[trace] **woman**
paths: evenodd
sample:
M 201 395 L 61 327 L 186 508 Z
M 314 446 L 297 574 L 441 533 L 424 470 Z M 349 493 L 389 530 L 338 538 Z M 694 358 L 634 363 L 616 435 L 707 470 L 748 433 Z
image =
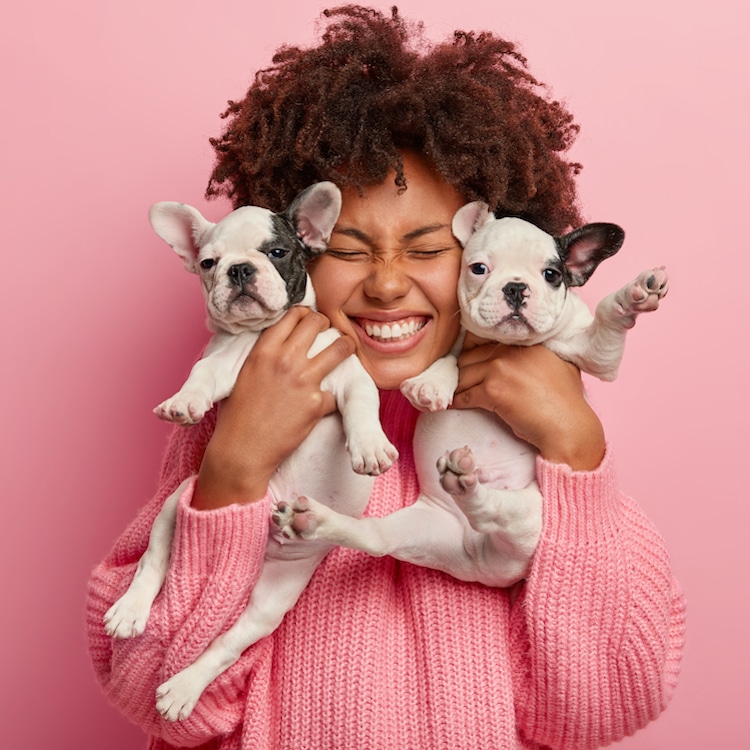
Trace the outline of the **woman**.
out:
M 209 687 L 188 720 L 168 724 L 155 712 L 154 693 L 160 683 L 195 659 L 242 612 L 262 562 L 269 517 L 268 477 L 333 404 L 319 381 L 354 350 L 381 389 L 383 425 L 401 455 L 395 466 L 377 480 L 366 514 L 380 516 L 415 501 L 418 491 L 410 446 L 416 415 L 396 388 L 448 351 L 457 333 L 456 282 L 461 251 L 449 228 L 454 211 L 476 197 L 558 233 L 579 222 L 573 178 L 579 167 L 562 158 L 577 130 L 565 109 L 544 97 L 512 45 L 491 35 L 457 34 L 451 43 L 416 52 L 419 35 L 399 18 L 352 6 L 325 13 L 331 19 L 320 44 L 310 50 L 282 49 L 240 102 L 229 105 L 227 130 L 214 143 L 218 157 L 208 192 L 281 210 L 303 186 L 327 178 L 342 186 L 344 204 L 327 253 L 310 268 L 321 313 L 295 309 L 259 339 L 230 398 L 196 427 L 175 429 L 165 458 L 160 488 L 91 577 L 89 600 L 90 645 L 95 667 L 108 696 L 149 734 L 151 747 L 371 749 L 376 748 L 595 748 L 629 735 L 663 711 L 677 681 L 684 625 L 684 601 L 671 575 L 663 542 L 635 504 L 620 493 L 600 422 L 585 400 L 577 371 L 542 347 L 506 348 L 480 344 L 463 353 L 456 407 L 492 410 L 541 452 L 536 471 L 544 499 L 543 531 L 526 582 L 512 592 L 459 582 L 441 573 L 343 549 L 333 550 L 276 633 L 249 648 L 239 661 Z M 186 476 L 196 476 L 182 497 L 168 578 L 142 637 L 114 642 L 103 633 L 102 615 L 128 585 L 162 501 Z M 331 323 L 346 335 L 311 361 L 305 353 L 317 333 Z

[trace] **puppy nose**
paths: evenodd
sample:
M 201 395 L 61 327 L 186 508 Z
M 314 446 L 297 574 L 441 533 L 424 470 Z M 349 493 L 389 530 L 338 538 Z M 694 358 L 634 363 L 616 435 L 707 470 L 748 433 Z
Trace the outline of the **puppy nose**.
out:
M 528 288 L 527 284 L 518 282 L 508 282 L 502 289 L 503 292 L 509 305 L 515 308 L 520 307 L 524 302 L 525 293 Z
M 255 275 L 256 271 L 255 267 L 248 263 L 232 265 L 228 270 L 228 276 L 233 283 L 241 287 Z

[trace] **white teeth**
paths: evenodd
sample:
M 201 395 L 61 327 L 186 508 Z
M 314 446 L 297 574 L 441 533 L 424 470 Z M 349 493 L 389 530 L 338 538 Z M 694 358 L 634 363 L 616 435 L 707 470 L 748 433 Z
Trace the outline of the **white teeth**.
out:
M 384 341 L 392 341 L 406 338 L 414 334 L 424 326 L 424 322 L 417 322 L 411 320 L 409 321 L 395 322 L 391 324 L 386 323 L 382 324 L 375 324 L 365 323 L 364 325 L 367 335 L 375 339 L 380 339 Z

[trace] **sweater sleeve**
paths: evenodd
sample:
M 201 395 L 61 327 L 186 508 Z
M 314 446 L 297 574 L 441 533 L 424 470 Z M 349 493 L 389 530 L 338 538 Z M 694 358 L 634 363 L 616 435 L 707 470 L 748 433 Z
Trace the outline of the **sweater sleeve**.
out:
M 518 726 L 527 741 L 558 750 L 585 750 L 609 744 L 631 734 L 658 716 L 669 700 L 677 683 L 684 638 L 686 602 L 672 575 L 664 543 L 637 505 L 618 491 L 612 457 L 608 454 L 595 472 L 574 472 L 568 467 L 538 459 L 537 475 L 544 499 L 543 529 L 528 581 L 511 613 L 511 640 Z
M 153 606 L 145 632 L 136 638 L 121 640 L 108 637 L 103 628 L 103 614 L 123 594 L 133 577 L 137 563 L 145 550 L 152 523 L 167 496 L 181 481 L 197 472 L 216 417 L 210 413 L 199 425 L 174 429 L 164 461 L 157 495 L 141 511 L 115 544 L 109 555 L 93 572 L 88 585 L 87 622 L 90 652 L 97 677 L 109 699 L 128 717 L 153 737 L 181 747 L 198 746 L 213 737 L 230 734 L 242 720 L 254 688 L 248 676 L 262 683 L 261 676 L 267 674 L 271 656 L 269 639 L 264 639 L 244 653 L 242 658 L 208 687 L 188 719 L 173 723 L 165 722 L 155 709 L 156 687 L 192 662 L 212 641 L 235 621 L 245 606 L 262 566 L 268 531 L 269 498 L 252 504 L 231 506 L 213 511 L 197 511 L 190 504 L 194 482 L 190 484 L 180 500 L 168 573 L 164 585 Z M 257 706 L 263 705 L 263 686 L 257 685 Z

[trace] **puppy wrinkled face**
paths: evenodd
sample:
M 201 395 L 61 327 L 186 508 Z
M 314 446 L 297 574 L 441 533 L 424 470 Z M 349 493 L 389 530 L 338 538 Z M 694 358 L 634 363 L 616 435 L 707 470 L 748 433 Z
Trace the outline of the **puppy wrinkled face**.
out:
M 530 343 L 547 335 L 555 326 L 566 297 L 565 268 L 553 237 L 525 221 L 512 218 L 488 221 L 471 236 L 464 249 L 463 265 L 459 283 L 459 297 L 463 310 L 462 321 L 467 330 L 481 336 L 505 343 Z
M 292 305 L 301 301 L 306 291 L 305 249 L 289 222 L 283 217 L 257 207 L 245 207 L 238 209 L 207 231 L 206 236 L 202 237 L 197 262 L 210 318 L 223 328 L 259 330 L 278 318 Z

